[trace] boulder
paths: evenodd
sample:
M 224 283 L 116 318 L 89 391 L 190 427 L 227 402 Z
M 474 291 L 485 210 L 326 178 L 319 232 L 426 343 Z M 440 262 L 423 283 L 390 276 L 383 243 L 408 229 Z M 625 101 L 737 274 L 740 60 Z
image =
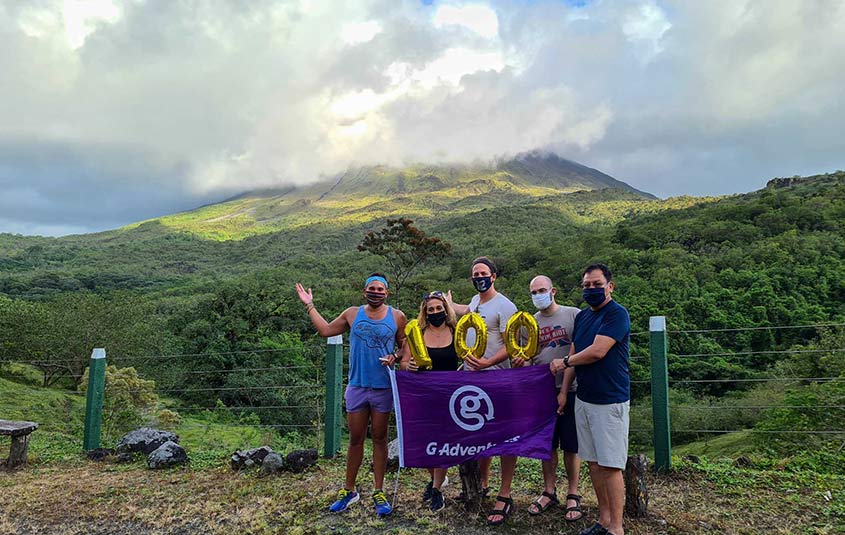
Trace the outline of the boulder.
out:
M 740 456 L 734 461 L 733 465 L 738 468 L 749 468 L 753 467 L 753 461 L 749 457 L 745 456 Z
M 318 455 L 317 449 L 313 449 L 297 450 L 292 452 L 287 455 L 284 462 L 286 469 L 292 472 L 300 472 L 317 463 Z
M 689 454 L 683 456 L 683 460 L 687 461 L 694 464 L 700 464 L 701 461 L 699 457 L 695 455 Z
M 262 446 L 262 447 L 245 450 L 239 450 L 234 452 L 231 457 L 230 462 L 231 468 L 236 471 L 237 471 L 257 465 L 261 465 L 266 456 L 274 452 L 269 446 Z
M 133 461 L 134 459 L 134 454 L 132 453 L 121 453 L 117 455 L 116 460 L 117 463 L 128 463 Z
M 123 436 L 117 443 L 116 450 L 118 454 L 139 452 L 145 454 L 149 454 L 168 441 L 178 443 L 179 439 L 178 436 L 171 432 L 158 430 L 146 427 L 143 427 L 132 431 Z
M 184 449 L 173 441 L 167 441 L 149 454 L 147 461 L 149 468 L 154 469 L 166 468 L 186 463 L 188 461 L 188 457 Z
M 399 466 L 399 443 L 398 438 L 393 440 L 388 443 L 387 451 L 387 455 L 386 470 L 389 472 L 393 472 L 398 470 Z
M 268 453 L 263 459 L 260 474 L 263 476 L 277 474 L 285 469 L 285 461 L 282 456 L 276 453 Z

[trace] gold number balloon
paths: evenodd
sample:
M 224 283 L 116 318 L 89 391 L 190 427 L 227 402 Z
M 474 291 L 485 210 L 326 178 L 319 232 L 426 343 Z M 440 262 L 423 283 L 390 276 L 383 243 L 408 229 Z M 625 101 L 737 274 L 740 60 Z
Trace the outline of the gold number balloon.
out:
M 422 332 L 417 319 L 411 319 L 406 325 L 405 332 L 409 345 L 412 356 L 419 369 L 426 370 L 432 368 L 432 362 L 425 345 Z
M 511 316 L 508 321 L 505 336 L 505 343 L 507 351 L 511 358 L 520 358 L 526 360 L 533 358 L 537 354 L 539 343 L 539 327 L 534 317 L 526 312 L 520 311 Z M 527 341 L 525 347 L 520 344 L 523 332 L 527 333 Z
M 487 342 L 487 327 L 481 315 L 477 313 L 470 313 L 461 317 L 457 323 L 454 336 L 454 345 L 457 353 L 460 359 L 464 359 L 471 355 L 477 358 L 481 358 L 486 350 Z M 474 328 L 476 335 L 474 345 L 471 347 L 467 346 L 466 339 L 467 333 L 470 328 Z

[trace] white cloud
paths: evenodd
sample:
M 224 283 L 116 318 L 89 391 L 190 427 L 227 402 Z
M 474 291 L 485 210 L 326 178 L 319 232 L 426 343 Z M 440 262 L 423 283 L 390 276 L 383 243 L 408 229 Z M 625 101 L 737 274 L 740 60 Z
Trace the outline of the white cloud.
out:
M 487 158 L 547 147 L 659 194 L 726 192 L 759 187 L 771 175 L 822 171 L 843 167 L 845 108 L 840 103 L 845 74 L 832 66 L 845 64 L 845 4 L 836 1 L 742 0 L 725 4 L 668 0 L 593 2 L 574 9 L 561 2 L 514 3 L 501 1 L 424 5 L 414 0 L 330 0 L 152 2 L 144 0 L 43 0 L 37 3 L 0 3 L 0 188 L 11 192 L 23 182 L 43 200 L 0 204 L 0 214 L 44 225 L 90 225 L 75 205 L 81 197 L 115 208 L 109 220 L 147 217 L 252 188 L 306 183 L 356 164 Z M 141 195 L 153 183 L 156 194 Z
M 452 26 L 460 26 L 468 29 L 483 37 L 490 39 L 497 36 L 499 27 L 497 14 L 489 5 L 479 4 L 469 4 L 461 6 L 444 4 L 437 7 L 433 19 L 434 27 L 441 28 Z

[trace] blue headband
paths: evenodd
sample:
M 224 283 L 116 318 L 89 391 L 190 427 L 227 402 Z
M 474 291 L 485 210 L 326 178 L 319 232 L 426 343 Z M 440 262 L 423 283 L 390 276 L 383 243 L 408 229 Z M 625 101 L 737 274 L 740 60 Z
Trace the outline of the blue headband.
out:
M 367 279 L 365 283 L 365 287 L 370 285 L 369 284 L 372 282 L 377 281 L 382 282 L 385 286 L 385 288 L 388 288 L 388 284 L 386 279 L 384 277 L 378 276 L 372 276 Z

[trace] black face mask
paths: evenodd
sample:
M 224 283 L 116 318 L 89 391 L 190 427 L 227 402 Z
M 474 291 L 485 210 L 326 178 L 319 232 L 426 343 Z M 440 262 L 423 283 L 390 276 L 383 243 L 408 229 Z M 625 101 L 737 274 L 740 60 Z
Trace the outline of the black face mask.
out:
M 492 276 L 487 276 L 485 277 L 473 277 L 472 282 L 474 286 L 479 293 L 484 293 L 492 287 Z
M 427 322 L 434 326 L 438 327 L 442 325 L 446 320 L 448 314 L 444 311 L 443 311 L 427 315 Z
M 386 294 L 381 294 L 383 293 L 365 291 L 365 296 L 367 301 L 370 306 L 377 308 L 383 305 L 386 298 Z

